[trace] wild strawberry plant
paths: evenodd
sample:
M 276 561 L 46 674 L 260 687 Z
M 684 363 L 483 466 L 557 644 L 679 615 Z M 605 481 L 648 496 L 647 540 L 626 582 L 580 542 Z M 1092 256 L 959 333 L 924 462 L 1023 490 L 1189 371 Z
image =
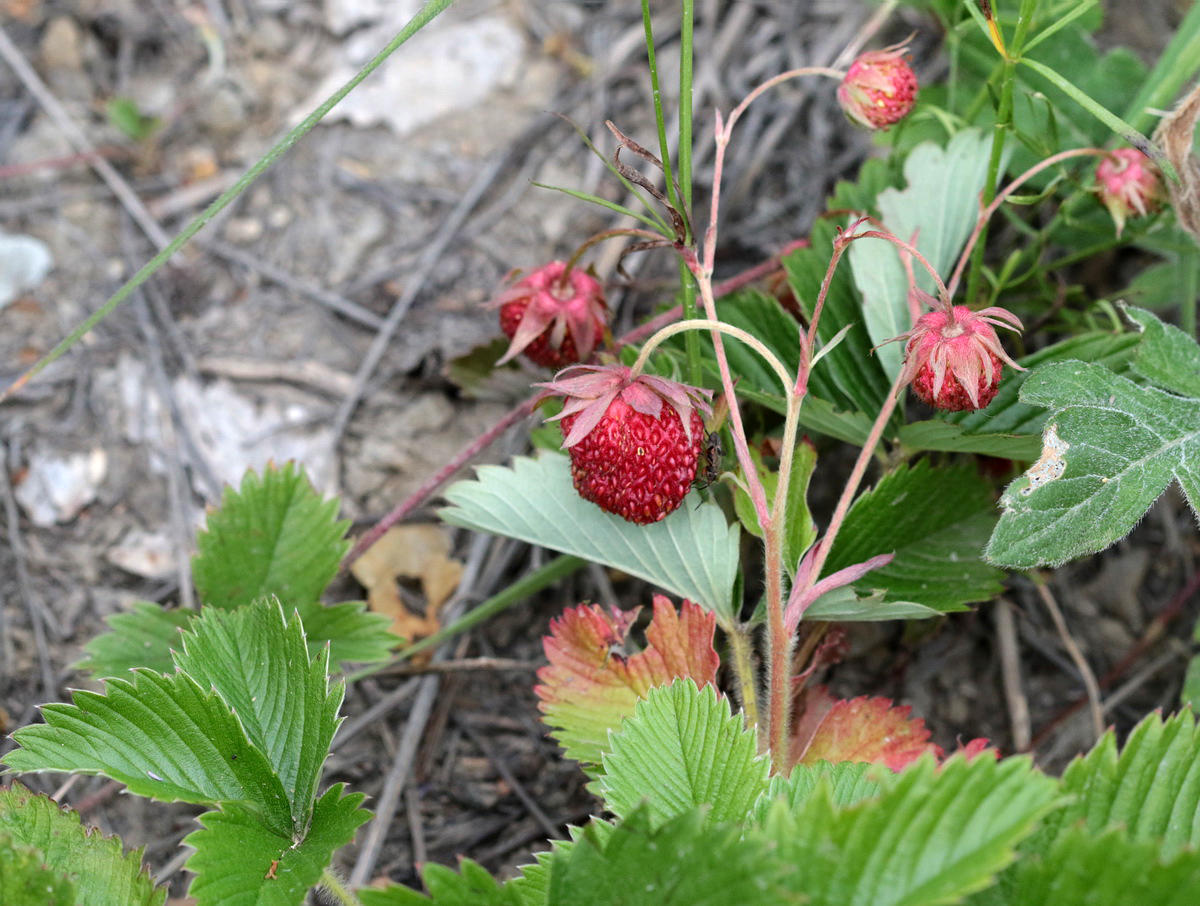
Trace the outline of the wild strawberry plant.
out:
M 572 256 L 509 278 L 491 305 L 509 342 L 496 367 L 519 357 L 550 371 L 515 416 L 540 405 L 551 426 L 533 432 L 538 450 L 445 489 L 444 521 L 559 551 L 547 577 L 589 561 L 615 568 L 681 600 L 655 593 L 643 645 L 637 642 L 638 602 L 615 612 L 584 602 L 551 623 L 537 692 L 549 730 L 588 775 L 604 811 L 502 885 L 474 862 L 425 868 L 427 895 L 405 888 L 350 891 L 329 864 L 368 816 L 360 795 L 320 784 L 343 695 L 330 663 L 386 661 L 396 640 L 358 604 L 320 602 L 346 551 L 345 526 L 292 467 L 251 475 L 209 518 L 195 566 L 199 613 L 140 604 L 89 645 L 84 663 L 107 687 L 44 709 L 45 723 L 17 730 L 9 770 L 101 774 L 141 796 L 209 808 L 189 839 L 197 903 L 299 903 L 316 884 L 342 904 L 841 903 L 1195 903 L 1200 896 L 1200 731 L 1190 713 L 1142 720 L 1119 752 L 1112 732 L 1056 779 L 975 739 L 947 754 L 908 709 L 869 695 L 839 700 L 813 681 L 846 653 L 841 622 L 935 618 L 996 596 L 1008 570 L 1056 564 L 1103 549 L 1126 535 L 1168 484 L 1177 481 L 1193 509 L 1200 491 L 1200 364 L 1194 300 L 1171 296 L 1161 275 L 1130 288 L 1135 304 L 1095 298 L 1059 277 L 1070 264 L 1116 248 L 1137 249 L 1196 274 L 1200 228 L 1191 142 L 1200 102 L 1195 92 L 1148 138 L 1152 107 L 1165 108 L 1196 73 L 1200 13 L 1194 9 L 1152 71 L 1121 50 L 1100 55 L 1090 40 L 1099 15 L 1090 4 L 922 3 L 942 24 L 954 79 L 919 88 L 905 45 L 866 51 L 842 68 L 804 68 L 770 79 L 717 121 L 707 214 L 693 204 L 691 89 L 692 3 L 682 0 L 679 155 L 669 155 L 648 3 L 644 5 L 659 142 L 657 154 L 612 123 L 611 178 L 646 208 L 592 199 L 629 216 L 629 227 L 583 238 Z M 835 95 L 852 123 L 885 132 L 891 156 L 867 161 L 855 181 L 840 184 L 808 237 L 776 262 L 782 277 L 770 291 L 743 282 L 727 293 L 715 282 L 724 156 L 749 105 L 786 82 L 804 78 Z M 17 785 L 0 797 L 0 890 L 6 902 L 162 902 L 163 895 L 112 840 L 92 846 L 74 818 Z M 627 252 L 674 254 L 682 268 L 678 305 L 626 337 L 612 338 L 603 282 L 583 262 L 596 243 L 621 240 Z M 1024 471 L 1001 492 L 969 457 L 1013 459 Z M 810 510 L 807 491 L 816 479 L 842 488 L 830 512 Z M 857 449 L 848 475 L 820 461 L 838 441 Z M 430 3 L 418 25 L 447 4 Z

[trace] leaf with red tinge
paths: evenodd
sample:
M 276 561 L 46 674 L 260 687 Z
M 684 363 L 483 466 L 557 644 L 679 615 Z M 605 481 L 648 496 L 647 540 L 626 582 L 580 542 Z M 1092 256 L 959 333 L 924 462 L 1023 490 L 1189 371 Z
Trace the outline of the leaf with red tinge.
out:
M 929 741 L 930 733 L 923 720 L 910 718 L 911 707 L 893 705 L 890 699 L 861 697 L 850 700 L 833 700 L 824 689 L 810 690 L 806 709 L 797 722 L 792 742 L 793 762 L 811 765 L 823 760 L 835 763 L 851 761 L 881 764 L 898 772 L 928 751 L 941 759 L 943 750 Z
M 715 615 L 685 599 L 679 612 L 666 596 L 654 595 L 653 618 L 646 631 L 647 648 L 631 656 L 620 653 L 640 608 L 630 611 L 606 610 L 598 605 L 582 605 L 569 609 L 551 623 L 551 634 L 543 640 L 549 665 L 538 670 L 540 684 L 535 688 L 546 723 L 568 757 L 598 771 L 602 753 L 608 750 L 609 731 L 617 729 L 624 717 L 632 715 L 637 701 L 653 687 L 668 684 L 677 678 L 692 678 L 698 687 L 714 683 L 719 659 L 713 647 Z

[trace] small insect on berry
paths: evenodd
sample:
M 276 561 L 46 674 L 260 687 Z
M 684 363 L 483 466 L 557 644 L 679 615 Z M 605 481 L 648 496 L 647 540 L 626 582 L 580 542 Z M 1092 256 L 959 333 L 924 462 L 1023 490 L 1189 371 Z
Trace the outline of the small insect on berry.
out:
M 660 377 L 633 374 L 629 367 L 620 365 L 594 366 L 579 365 L 561 372 L 553 382 L 541 384 L 549 394 L 564 396 L 563 411 L 558 415 L 564 435 L 564 447 L 570 453 L 573 484 L 579 494 L 604 510 L 637 524 L 650 524 L 662 519 L 679 507 L 696 477 L 705 427 L 700 413 L 708 414 L 710 391 L 681 384 Z
M 852 121 L 872 129 L 886 129 L 907 116 L 915 104 L 919 86 L 916 76 L 906 59 L 907 47 L 901 44 L 884 49 L 861 54 L 849 68 L 837 92 L 838 103 Z
M 702 478 L 694 482 L 694 486 L 703 489 L 716 483 L 720 475 L 720 469 L 724 455 L 724 451 L 719 432 L 713 431 L 708 433 L 702 448 Z
M 555 369 L 587 361 L 603 339 L 609 316 L 601 284 L 583 269 L 573 268 L 568 272 L 566 262 L 554 261 L 535 270 L 500 293 L 487 306 L 499 309 L 500 327 L 512 341 L 499 363 L 504 363 L 522 354 L 537 365 Z

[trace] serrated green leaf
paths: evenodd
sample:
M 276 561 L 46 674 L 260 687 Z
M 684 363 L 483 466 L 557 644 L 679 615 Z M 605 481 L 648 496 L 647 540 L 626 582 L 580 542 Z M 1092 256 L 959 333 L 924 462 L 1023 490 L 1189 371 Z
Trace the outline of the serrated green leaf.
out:
M 316 602 L 335 575 L 350 543 L 343 538 L 350 522 L 337 520 L 338 501 L 321 499 L 313 489 L 302 469 L 289 462 L 282 470 L 269 465 L 260 476 L 248 471 L 238 491 L 226 487 L 219 509 L 208 514 L 207 527 L 197 538 L 198 553 L 191 565 L 196 586 L 204 605 L 234 608 L 271 595 L 278 598 L 287 613 Z
M 53 771 L 101 775 L 123 782 L 133 793 L 162 801 L 179 801 L 208 805 L 223 801 L 245 801 L 261 809 L 261 820 L 279 833 L 291 833 L 292 822 L 288 797 L 263 754 L 251 744 L 240 722 L 217 693 L 200 687 L 188 674 L 164 675 L 138 669 L 131 680 L 109 679 L 104 695 L 82 690 L 73 693 L 73 705 L 53 704 L 42 706 L 45 724 L 22 727 L 12 735 L 20 746 L 2 759 L 9 768 L 23 772 Z
M 1001 458 L 1028 461 L 1036 458 L 1040 449 L 1040 439 L 1036 434 L 1020 435 L 993 433 L 969 433 L 961 425 L 935 418 L 905 425 L 898 433 L 898 438 L 903 445 L 914 450 L 972 453 Z
M 610 739 L 611 750 L 603 756 L 604 775 L 598 783 L 607 807 L 618 816 L 629 816 L 648 797 L 647 815 L 660 822 L 688 813 L 699 805 L 709 806 L 706 823 L 742 820 L 767 783 L 769 761 L 757 755 L 756 733 L 745 728 L 742 716 L 731 714 L 728 699 L 718 699 L 712 685 L 700 690 L 689 678 L 650 690 L 648 698 L 637 703 L 633 714 Z
M 1152 387 L 1139 386 L 1101 366 L 1080 362 L 1062 362 L 1042 366 L 1027 379 L 1021 391 L 1021 400 L 1051 409 L 1043 437 L 1043 457 L 1008 487 L 1000 501 L 1003 512 L 985 554 L 992 563 L 1017 568 L 1056 564 L 1104 549 L 1126 535 L 1173 479 L 1178 480 L 1194 510 L 1200 503 L 1200 399 L 1179 397 Z
M 989 600 L 1002 590 L 1003 572 L 980 561 L 980 554 L 994 523 L 992 491 L 971 464 L 934 469 L 924 459 L 911 467 L 903 465 L 883 476 L 873 489 L 860 495 L 849 511 L 824 569 L 827 575 L 880 554 L 896 552 L 892 562 L 873 571 L 857 585 L 860 592 L 872 587 L 885 587 L 887 599 L 916 602 L 942 612 L 961 610 L 968 603 Z
M 196 875 L 189 892 L 199 906 L 298 906 L 331 863 L 333 853 L 353 840 L 356 829 L 371 817 L 369 812 L 358 807 L 365 797 L 361 794 L 343 795 L 345 784 L 334 785 L 315 803 L 310 824 L 299 836 L 282 836 L 271 832 L 240 804 L 225 803 L 221 811 L 207 812 L 199 818 L 202 828 L 188 835 L 183 842 L 195 850 L 185 866 Z
M 978 218 L 978 200 L 988 168 L 993 137 L 976 128 L 958 132 L 943 149 L 930 141 L 911 150 L 904 165 L 907 189 L 886 189 L 876 199 L 884 226 L 905 242 L 915 242 L 916 247 L 939 274 L 948 274 Z M 908 303 L 908 278 L 897 248 L 889 242 L 876 239 L 854 241 L 848 253 L 855 284 L 863 300 L 863 317 L 881 367 L 889 378 L 898 374 L 903 358 L 902 344 L 880 345 L 907 332 L 913 326 Z M 918 264 L 913 270 L 917 286 L 929 293 L 934 287 L 931 276 Z
M 678 510 L 653 525 L 638 526 L 603 511 L 577 494 L 572 486 L 568 457 L 544 452 L 535 458 L 516 457 L 510 467 L 481 466 L 475 480 L 459 481 L 443 494 L 451 506 L 438 511 L 442 519 L 450 524 L 509 537 L 611 566 L 693 601 L 714 612 L 725 626 L 733 621 L 732 589 L 739 562 L 737 528 L 728 525 L 718 504 L 699 502 L 699 495 L 690 493 Z
M 388 616 L 367 611 L 365 602 L 354 601 L 328 605 L 316 602 L 298 609 L 308 643 L 310 656 L 315 657 L 324 645 L 329 644 L 329 658 L 332 663 L 369 663 L 387 660 L 401 639 L 389 630 L 393 622 Z
M 776 809 L 766 827 L 781 848 L 780 858 L 794 862 L 797 871 L 787 879 L 791 891 L 810 897 L 813 906 L 929 906 L 958 902 L 963 896 L 986 886 L 998 871 L 1013 859 L 1015 845 L 1032 830 L 1057 793 L 1054 781 L 1034 772 L 1027 758 L 1013 758 L 1000 761 L 981 757 L 969 762 L 957 756 L 936 769 L 932 758 L 923 759 L 897 777 L 879 796 L 837 810 L 825 796 L 812 796 L 784 821 Z
M 14 845 L 8 835 L 0 832 L 0 902 L 8 906 L 75 906 L 77 899 L 75 888 L 61 873 L 48 867 L 41 852 L 33 847 Z
M 46 796 L 35 794 L 18 783 L 9 788 L 0 788 L 0 857 L 6 851 L 5 841 L 37 851 L 39 866 L 44 865 L 50 873 L 66 882 L 66 887 L 55 885 L 39 899 L 25 900 L 11 897 L 9 869 L 0 858 L 0 903 L 13 906 L 27 902 L 34 906 L 75 906 L 76 902 L 90 906 L 160 906 L 166 899 L 166 888 L 155 888 L 153 880 L 141 867 L 141 849 L 125 853 L 119 838 L 104 836 L 93 828 L 83 826 L 77 813 L 61 808 Z
M 787 777 L 777 774 L 772 776 L 766 790 L 757 799 L 751 811 L 751 819 L 759 824 L 765 820 L 770 809 L 780 802 L 790 811 L 797 811 L 819 789 L 835 807 L 844 807 L 878 795 L 883 787 L 879 780 L 887 771 L 878 766 L 863 762 L 842 762 L 834 764 L 827 761 L 821 761 L 814 765 L 796 765 Z
M 736 825 L 712 826 L 696 809 L 685 813 L 659 826 L 643 808 L 631 814 L 615 829 L 601 821 L 590 824 L 572 847 L 556 852 L 551 862 L 547 906 L 754 906 L 778 906 L 782 902 L 778 879 L 784 868 L 760 842 L 744 838 Z
M 180 634 L 197 615 L 197 611 L 181 608 L 167 609 L 156 603 L 136 600 L 131 611 L 110 616 L 106 620 L 111 630 L 94 638 L 85 645 L 86 657 L 74 665 L 78 669 L 90 671 L 95 678 L 121 676 L 138 667 L 144 667 L 160 673 L 169 673 L 175 668 L 170 652 L 180 644 Z
M 236 714 L 253 746 L 265 754 L 289 799 L 294 832 L 301 832 L 307 823 L 321 769 L 339 721 L 337 715 L 344 693 L 343 683 L 328 683 L 328 652 L 324 650 L 310 660 L 303 627 L 294 617 L 287 623 L 277 601 L 261 601 L 233 612 L 207 607 L 185 637 L 183 648 L 175 654 L 176 665 L 203 687 L 215 689 Z
M 1188 906 L 1200 902 L 1200 852 L 1183 852 L 1167 863 L 1161 861 L 1158 848 L 1153 842 L 1132 840 L 1122 829 L 1116 828 L 1097 834 L 1078 828 L 1070 828 L 1058 838 L 1046 853 L 1025 852 L 1017 864 L 1003 874 L 998 885 L 968 899 L 969 906 L 1127 906 Z
M 1184 848 L 1200 846 L 1200 729 L 1191 713 L 1184 712 L 1166 719 L 1156 714 L 1148 715 L 1132 732 L 1118 755 L 1114 734 L 1110 730 L 1088 754 L 1070 763 L 1062 778 L 1062 792 L 1073 797 L 1066 808 L 1047 819 L 1044 835 L 1053 836 L 1061 829 L 1081 824 L 1094 834 L 1115 826 L 1126 827 L 1132 839 L 1156 841 L 1167 858 Z
M 502 886 L 479 864 L 469 859 L 461 859 L 459 872 L 435 863 L 427 863 L 422 872 L 422 878 L 429 892 L 428 897 L 398 884 L 381 890 L 362 890 L 357 893 L 364 906 L 418 906 L 431 903 L 437 906 L 519 906 L 520 901 L 511 885 Z

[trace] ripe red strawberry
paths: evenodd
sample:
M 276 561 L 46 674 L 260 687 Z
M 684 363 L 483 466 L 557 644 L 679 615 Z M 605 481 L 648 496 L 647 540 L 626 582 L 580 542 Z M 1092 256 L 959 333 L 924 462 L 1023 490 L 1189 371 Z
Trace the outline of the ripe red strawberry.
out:
M 975 313 L 965 306 L 947 306 L 923 314 L 906 337 L 905 360 L 901 377 L 903 382 L 911 382 L 915 393 L 927 404 L 946 411 L 974 410 L 986 407 L 997 395 L 1003 363 L 1024 370 L 1006 354 L 1000 344 L 995 327 L 1019 330 L 1022 322 L 1004 308 L 992 307 Z
M 848 116 L 861 125 L 874 129 L 885 129 L 907 116 L 915 104 L 919 81 L 905 58 L 908 49 L 900 44 L 883 50 L 867 52 L 860 55 L 849 68 L 837 92 L 838 102 Z
M 500 327 L 513 341 L 499 363 L 507 362 L 522 352 L 536 364 L 556 370 L 588 359 L 603 339 L 609 313 L 600 283 L 582 269 L 573 268 L 567 274 L 565 262 L 556 261 L 540 267 L 499 294 L 488 306 L 500 308 Z
M 630 367 L 619 365 L 570 367 L 554 381 L 540 386 L 565 397 L 564 409 L 559 417 L 565 438 L 563 447 L 570 452 L 573 482 L 580 495 L 607 511 L 639 525 L 657 522 L 679 507 L 695 479 L 705 428 L 699 411 L 710 412 L 708 400 L 712 392 L 647 375 L 633 376 Z

